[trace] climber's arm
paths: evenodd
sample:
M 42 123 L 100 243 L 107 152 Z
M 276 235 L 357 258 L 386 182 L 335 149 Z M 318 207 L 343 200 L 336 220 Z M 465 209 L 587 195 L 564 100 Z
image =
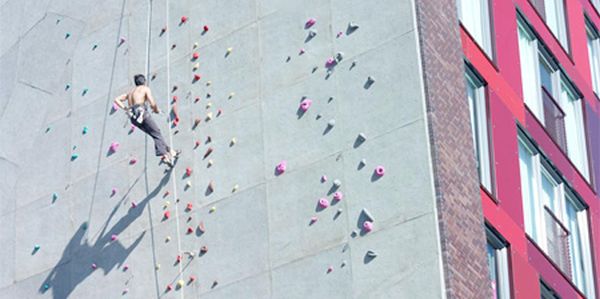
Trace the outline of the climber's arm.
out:
M 127 100 L 127 93 L 125 93 L 118 96 L 114 99 L 114 103 L 122 109 L 126 109 L 125 104 L 124 106 L 124 101 Z
M 150 88 L 146 88 L 146 97 L 148 101 L 153 112 L 158 113 L 159 113 L 159 110 L 155 100 L 151 92 Z

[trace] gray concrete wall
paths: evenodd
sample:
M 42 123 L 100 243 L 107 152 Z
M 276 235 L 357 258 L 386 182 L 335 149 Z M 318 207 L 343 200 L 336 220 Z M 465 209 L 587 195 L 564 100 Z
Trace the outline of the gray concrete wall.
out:
M 4 0 L 0 2 L 0 253 L 0 298 L 308 298 L 440 298 L 444 296 L 437 225 L 413 3 L 409 0 L 361 1 L 191 0 L 169 1 L 96 1 Z M 161 109 L 168 112 L 169 100 L 176 94 L 181 122 L 171 129 L 166 114 L 154 115 L 168 141 L 184 151 L 175 169 L 168 173 L 155 156 L 152 141 L 138 130 L 132 132 L 122 111 L 111 113 L 111 98 L 128 90 L 134 74 L 147 72 L 157 75 L 149 83 Z M 321 211 L 316 204 L 321 196 L 331 200 L 336 178 L 344 199 Z M 374 217 L 374 231 L 361 232 L 363 208 Z M 325 60 L 341 50 L 344 59 L 327 74 Z M 304 22 L 313 16 L 317 35 L 308 42 Z M 297 112 L 302 97 L 313 99 L 313 105 L 304 115 Z M 281 160 L 287 160 L 288 170 L 278 177 L 273 170 Z M 192 71 L 191 52 L 199 52 L 199 71 Z M 193 249 L 195 256 L 176 263 L 177 255 Z M 214 117 L 193 129 L 194 118 L 205 118 L 210 111 Z M 373 173 L 377 164 L 386 167 L 386 175 L 378 179 Z M 195 228 L 202 221 L 206 233 L 186 233 L 188 226 Z M 175 285 L 180 278 L 186 282 L 183 288 L 166 291 L 167 284 Z M 114 140 L 122 144 L 116 153 L 108 155 L 108 148 Z M 346 35 L 348 22 L 356 22 L 361 28 Z M 206 160 L 202 156 L 209 146 L 215 150 Z M 183 178 L 186 166 L 194 170 L 190 178 Z M 368 88 L 364 87 L 369 75 L 377 80 Z M 370 249 L 378 254 L 373 260 L 365 256 Z M 198 256 L 201 245 L 209 247 L 206 254 Z M 200 82 L 192 82 L 194 72 L 202 75 Z M 358 133 L 364 133 L 367 141 L 357 142 Z M 210 181 L 214 181 L 215 191 L 206 192 Z M 184 211 L 188 201 L 194 204 L 193 211 Z M 172 214 L 169 220 L 161 219 L 167 209 Z M 335 127 L 327 129 L 329 120 L 335 120 Z M 209 31 L 201 35 L 203 25 L 209 25 Z M 188 284 L 189 275 L 194 275 L 197 281 Z M 190 19 L 179 26 L 183 14 Z M 203 142 L 194 150 L 195 140 Z

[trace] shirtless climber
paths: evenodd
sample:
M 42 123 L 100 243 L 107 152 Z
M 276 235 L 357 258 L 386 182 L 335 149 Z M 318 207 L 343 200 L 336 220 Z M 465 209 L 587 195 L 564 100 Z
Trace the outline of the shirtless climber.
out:
M 158 113 L 160 112 L 149 87 L 145 86 L 146 79 L 144 75 L 140 74 L 134 76 L 135 87 L 130 92 L 122 94 L 114 99 L 114 103 L 124 110 L 125 110 L 131 121 L 131 123 L 153 138 L 154 140 L 156 156 L 160 156 L 163 162 L 172 167 L 180 152 L 172 149 L 167 145 L 158 127 L 148 112 L 145 103 L 148 102 L 153 112 Z M 127 108 L 124 104 L 126 100 L 128 104 Z

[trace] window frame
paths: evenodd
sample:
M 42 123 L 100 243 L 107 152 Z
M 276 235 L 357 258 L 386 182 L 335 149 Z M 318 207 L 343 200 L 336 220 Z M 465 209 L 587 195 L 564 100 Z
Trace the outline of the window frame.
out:
M 486 56 L 494 63 L 495 61 L 495 41 L 493 31 L 493 19 L 492 6 L 490 2 L 492 0 L 475 0 L 480 1 L 482 9 L 479 13 L 479 17 L 482 19 L 482 24 L 478 24 L 483 28 L 480 28 L 483 35 L 482 37 L 483 41 L 479 41 L 477 37 L 470 31 L 474 30 L 462 21 L 462 0 L 456 0 L 456 6 L 458 14 L 458 18 L 459 22 L 468 34 L 475 42 Z
M 581 199 L 547 157 L 524 130 L 518 124 L 518 146 L 523 146 L 531 155 L 533 186 L 528 186 L 535 191 L 529 194 L 534 198 L 525 198 L 522 191 L 522 200 L 526 233 L 529 237 L 544 253 L 555 266 L 559 272 L 563 273 L 577 289 L 591 299 L 595 298 L 594 289 L 594 273 L 589 230 L 589 208 Z M 569 233 L 568 243 L 573 242 L 573 232 L 569 232 L 569 217 L 567 211 L 567 200 L 577 207 L 576 220 L 579 231 L 580 247 L 582 251 L 581 261 L 584 265 L 585 276 L 583 290 L 576 282 L 573 276 L 575 273 L 573 267 L 568 274 L 557 265 L 555 260 L 550 256 L 547 242 L 548 235 L 543 214 L 546 206 L 561 226 Z M 544 201 L 543 196 L 542 176 L 547 175 L 557 184 L 554 191 L 555 201 L 554 207 Z M 573 260 L 575 254 L 569 245 L 568 253 L 569 259 Z M 527 220 L 532 213 L 536 219 Z M 533 202 L 533 213 L 529 209 Z M 522 170 L 520 165 L 520 175 Z M 519 160 L 521 155 L 519 151 Z M 527 223 L 531 224 L 530 228 Z
M 497 290 L 500 293 L 497 299 L 508 299 L 512 298 L 510 281 L 511 279 L 510 256 L 509 245 L 507 241 L 493 228 L 486 222 L 485 226 L 486 236 L 486 245 L 489 244 L 495 251 L 496 272 Z
M 593 90 L 597 98 L 600 93 L 600 32 L 595 25 L 589 18 L 585 13 L 584 18 L 586 33 L 586 42 L 592 34 L 592 46 L 596 45 L 595 46 L 597 59 L 596 58 L 596 63 L 594 63 L 590 54 L 589 43 L 588 46 L 588 58 L 590 65 L 590 73 L 592 84 Z M 593 0 L 598 2 L 600 8 L 600 0 Z M 596 75 L 594 78 L 594 71 L 596 71 Z
M 472 84 L 475 96 L 473 100 L 479 104 L 475 107 L 475 116 L 474 118 L 475 124 L 471 123 L 471 126 L 475 125 L 472 131 L 477 135 L 472 137 L 474 141 L 474 146 L 476 150 L 476 158 L 478 174 L 481 187 L 487 192 L 493 195 L 495 191 L 496 184 L 495 179 L 494 157 L 493 152 L 489 103 L 487 84 L 480 74 L 474 68 L 469 62 L 465 60 L 465 79 L 468 89 Z M 473 115 L 471 99 L 467 96 L 469 107 L 470 119 L 473 119 Z M 482 124 L 486 126 L 483 129 Z M 484 172 L 486 176 L 484 179 Z

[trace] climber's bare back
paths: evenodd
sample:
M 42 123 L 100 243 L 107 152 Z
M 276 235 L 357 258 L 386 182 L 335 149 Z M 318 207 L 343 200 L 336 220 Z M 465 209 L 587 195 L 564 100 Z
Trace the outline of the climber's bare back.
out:
M 128 93 L 127 97 L 129 106 L 138 105 L 142 105 L 144 104 L 146 100 L 150 99 L 150 89 L 146 86 L 136 86 L 133 90 Z

